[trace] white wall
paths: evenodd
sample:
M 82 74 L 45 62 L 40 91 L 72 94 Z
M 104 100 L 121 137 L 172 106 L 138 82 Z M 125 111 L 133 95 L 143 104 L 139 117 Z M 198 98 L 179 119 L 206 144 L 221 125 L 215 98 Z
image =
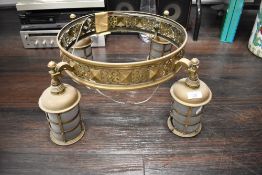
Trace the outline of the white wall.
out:
M 4 6 L 13 5 L 14 6 L 16 4 L 18 0 L 0 0 L 0 6 Z

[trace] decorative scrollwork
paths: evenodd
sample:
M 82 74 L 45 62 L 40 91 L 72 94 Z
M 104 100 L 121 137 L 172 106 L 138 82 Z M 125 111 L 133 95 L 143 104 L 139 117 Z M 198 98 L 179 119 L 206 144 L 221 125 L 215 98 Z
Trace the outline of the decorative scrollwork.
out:
M 124 63 L 122 65 L 111 63 L 105 63 L 88 60 L 74 56 L 67 51 L 69 47 L 73 45 L 77 38 L 78 33 L 80 33 L 80 38 L 89 36 L 95 32 L 95 15 L 93 14 L 80 18 L 70 23 L 62 29 L 58 36 L 59 46 L 60 47 L 62 60 L 71 65 L 75 69 L 71 72 L 67 72 L 74 80 L 85 85 L 103 89 L 124 90 L 142 88 L 155 85 L 165 81 L 173 77 L 180 67 L 175 64 L 177 60 L 183 57 L 184 53 L 184 47 L 187 36 L 184 28 L 175 22 L 163 17 L 137 12 L 110 12 L 108 15 L 108 32 L 121 31 L 143 32 L 151 34 L 156 33 L 176 46 L 178 49 L 163 57 L 147 61 L 138 62 L 134 64 Z M 155 30 L 155 26 L 159 26 L 157 31 Z

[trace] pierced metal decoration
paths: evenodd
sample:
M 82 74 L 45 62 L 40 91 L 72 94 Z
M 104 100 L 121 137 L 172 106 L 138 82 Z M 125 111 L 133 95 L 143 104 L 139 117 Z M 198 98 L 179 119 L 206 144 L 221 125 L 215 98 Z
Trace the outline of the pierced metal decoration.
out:
M 67 63 L 75 69 L 72 71 L 66 71 L 71 78 L 75 81 L 86 86 L 93 87 L 100 89 L 115 90 L 130 90 L 148 87 L 156 85 L 168 80 L 173 77 L 180 68 L 180 66 L 176 66 L 176 62 L 183 57 L 185 44 L 187 39 L 187 35 L 185 29 L 178 23 L 168 18 L 156 15 L 139 12 L 102 12 L 100 13 L 91 14 L 77 19 L 71 22 L 62 29 L 58 35 L 58 45 L 60 49 L 62 61 Z M 89 60 L 83 58 L 72 54 L 69 51 L 72 46 L 79 40 L 81 40 L 94 34 L 107 34 L 110 32 L 143 32 L 148 34 L 155 35 L 170 44 L 170 50 L 172 44 L 176 49 L 173 51 L 167 50 L 166 55 L 162 55 L 151 60 L 129 63 L 108 63 Z

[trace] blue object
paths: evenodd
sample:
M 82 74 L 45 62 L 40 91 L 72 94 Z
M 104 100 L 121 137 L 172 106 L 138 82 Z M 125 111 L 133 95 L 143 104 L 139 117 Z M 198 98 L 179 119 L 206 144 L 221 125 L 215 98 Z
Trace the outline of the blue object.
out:
M 224 26 L 223 24 L 222 31 L 220 37 L 220 41 L 225 42 L 231 43 L 235 40 L 234 39 L 238 25 L 243 8 L 244 4 L 244 0 L 230 0 L 228 7 L 226 16 L 224 22 Z

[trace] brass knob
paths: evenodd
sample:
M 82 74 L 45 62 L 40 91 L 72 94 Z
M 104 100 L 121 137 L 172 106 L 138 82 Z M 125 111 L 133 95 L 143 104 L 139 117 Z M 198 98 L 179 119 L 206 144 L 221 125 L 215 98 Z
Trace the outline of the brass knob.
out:
M 49 67 L 47 68 L 51 68 L 49 69 L 54 70 L 56 66 L 56 63 L 54 61 L 50 61 L 47 66 Z
M 36 47 L 38 44 L 38 40 L 36 40 L 34 44 Z
M 69 18 L 70 16 L 70 19 L 75 19 L 76 18 L 76 14 L 72 14 L 74 13 L 70 14 Z
M 169 16 L 169 11 L 167 10 L 166 9 L 163 13 L 164 16 L 167 17 Z
M 192 57 L 191 62 L 193 66 L 198 66 L 199 64 L 199 60 L 197 58 L 193 58 Z

